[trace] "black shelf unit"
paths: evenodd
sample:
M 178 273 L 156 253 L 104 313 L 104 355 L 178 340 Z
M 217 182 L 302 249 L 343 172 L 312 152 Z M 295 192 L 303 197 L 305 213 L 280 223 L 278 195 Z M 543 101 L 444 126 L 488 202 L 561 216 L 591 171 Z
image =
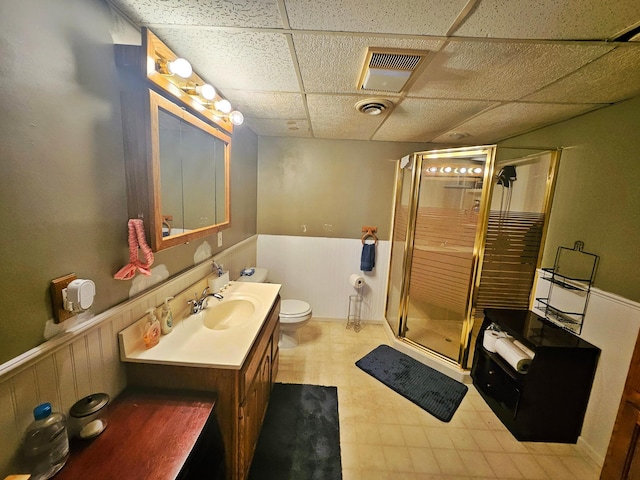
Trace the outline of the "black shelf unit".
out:
M 533 312 L 525 310 L 495 309 L 486 309 L 483 323 L 477 339 L 471 374 L 475 387 L 501 421 L 519 441 L 575 443 L 580 434 L 600 352 L 598 348 Z M 526 374 L 519 373 L 497 354 L 487 351 L 483 346 L 484 332 L 492 323 L 533 351 L 535 355 Z
M 584 242 L 576 241 L 573 248 L 563 247 L 558 247 L 553 268 L 542 268 L 542 279 L 549 281 L 549 289 L 546 297 L 535 298 L 536 308 L 544 314 L 546 318 L 559 326 L 577 334 L 581 333 L 583 323 L 588 303 L 591 287 L 593 283 L 599 259 L 597 255 L 583 251 Z

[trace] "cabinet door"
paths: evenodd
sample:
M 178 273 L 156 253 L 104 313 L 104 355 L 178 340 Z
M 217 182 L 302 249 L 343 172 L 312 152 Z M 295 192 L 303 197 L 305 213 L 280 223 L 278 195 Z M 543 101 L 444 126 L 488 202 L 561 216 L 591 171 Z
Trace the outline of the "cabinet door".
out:
M 473 372 L 476 387 L 484 392 L 493 398 L 514 418 L 516 417 L 521 394 L 521 386 L 516 382 L 495 362 L 486 354 L 482 351 L 478 351 L 475 368 Z
M 636 344 L 621 403 L 614 427 L 612 436 L 601 474 L 601 479 L 612 480 L 630 480 L 640 478 L 640 335 Z
M 268 404 L 271 392 L 272 372 L 271 349 L 271 343 L 270 343 L 260 368 L 258 376 L 259 388 L 259 397 L 258 401 L 259 415 L 259 423 L 258 427 L 260 431 L 262 425 Z
M 248 387 L 246 397 L 240 406 L 239 425 L 239 440 L 238 471 L 242 479 L 247 478 L 250 466 L 258 439 L 268 402 L 270 390 L 270 383 L 271 363 L 270 352 L 268 349 L 260 364 L 257 375 Z
M 610 450 L 601 475 L 601 479 L 610 479 L 631 480 L 640 478 L 640 409 L 638 405 L 629 401 L 625 401 L 621 407 Z

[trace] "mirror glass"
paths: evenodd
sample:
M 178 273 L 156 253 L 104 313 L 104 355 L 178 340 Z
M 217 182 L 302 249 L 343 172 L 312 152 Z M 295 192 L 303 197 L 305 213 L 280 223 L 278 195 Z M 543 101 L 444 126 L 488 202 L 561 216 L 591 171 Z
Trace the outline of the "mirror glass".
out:
M 152 154 L 154 167 L 155 212 L 154 233 L 158 250 L 202 236 L 210 234 L 230 224 L 229 211 L 229 153 L 230 137 L 164 98 L 152 92 Z M 157 125 L 157 135 L 153 131 L 153 125 Z

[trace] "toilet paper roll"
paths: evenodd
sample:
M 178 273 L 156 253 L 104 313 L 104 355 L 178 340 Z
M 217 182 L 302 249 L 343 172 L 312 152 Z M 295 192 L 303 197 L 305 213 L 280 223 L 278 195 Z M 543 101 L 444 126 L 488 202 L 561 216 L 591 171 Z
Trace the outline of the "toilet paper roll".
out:
M 496 354 L 502 358 L 519 373 L 527 373 L 531 363 L 532 359 L 526 355 L 523 351 L 516 346 L 510 338 L 499 338 L 496 342 L 495 346 L 496 350 Z
M 355 287 L 356 288 L 360 288 L 365 285 L 365 281 L 363 277 L 356 274 L 352 274 L 349 280 L 351 285 Z
M 497 340 L 506 336 L 503 332 L 492 330 L 485 330 L 483 337 L 483 347 L 488 351 L 494 353 L 496 352 L 495 345 Z

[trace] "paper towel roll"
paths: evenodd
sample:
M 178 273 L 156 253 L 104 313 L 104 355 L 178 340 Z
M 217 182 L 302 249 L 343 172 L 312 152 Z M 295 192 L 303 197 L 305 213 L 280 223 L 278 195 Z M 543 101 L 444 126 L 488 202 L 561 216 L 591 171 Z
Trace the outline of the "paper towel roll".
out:
M 519 373 L 526 373 L 528 370 L 531 363 L 532 359 L 525 354 L 521 349 L 514 345 L 512 340 L 507 338 L 500 338 L 495 342 L 496 353 L 510 365 Z
M 514 340 L 513 342 L 515 346 L 516 346 L 522 350 L 526 355 L 532 359 L 535 357 L 535 352 L 530 349 L 517 340 Z
M 363 277 L 356 274 L 352 274 L 349 280 L 351 285 L 355 287 L 356 288 L 360 288 L 364 285 L 365 281 Z

